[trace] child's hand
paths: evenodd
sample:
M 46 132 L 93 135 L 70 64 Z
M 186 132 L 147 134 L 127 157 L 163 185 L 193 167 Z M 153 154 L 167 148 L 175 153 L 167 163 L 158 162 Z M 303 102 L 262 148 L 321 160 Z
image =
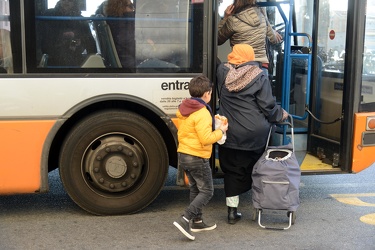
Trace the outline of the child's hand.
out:
M 222 116 L 218 114 L 216 114 L 215 117 L 215 129 L 220 129 L 224 134 L 228 129 L 228 121 L 226 117 L 224 116 Z

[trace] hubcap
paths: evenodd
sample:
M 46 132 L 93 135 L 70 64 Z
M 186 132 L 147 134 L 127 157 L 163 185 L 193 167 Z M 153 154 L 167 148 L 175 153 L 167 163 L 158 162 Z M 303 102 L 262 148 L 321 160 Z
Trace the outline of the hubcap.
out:
M 144 161 L 144 157 L 139 143 L 132 138 L 129 138 L 122 135 L 106 135 L 93 142 L 86 151 L 83 163 L 88 180 L 97 188 L 104 191 L 115 192 L 121 192 L 130 188 L 142 178 L 142 172 Z

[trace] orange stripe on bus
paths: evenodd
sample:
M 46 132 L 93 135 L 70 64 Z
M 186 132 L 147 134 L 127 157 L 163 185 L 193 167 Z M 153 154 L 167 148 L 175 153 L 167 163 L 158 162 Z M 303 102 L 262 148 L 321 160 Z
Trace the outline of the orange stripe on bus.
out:
M 359 113 L 355 114 L 354 119 L 354 132 L 353 149 L 352 172 L 357 173 L 372 165 L 375 161 L 375 146 L 362 146 L 362 134 L 366 129 L 366 122 L 367 122 L 366 118 L 369 116 L 375 116 L 375 112 L 371 113 Z
M 1 140 L 0 147 L 1 156 L 0 171 L 0 193 L 3 194 L 28 193 L 33 193 L 39 191 L 41 186 L 41 159 L 42 149 L 47 136 L 55 121 L 0 121 L 0 136 Z

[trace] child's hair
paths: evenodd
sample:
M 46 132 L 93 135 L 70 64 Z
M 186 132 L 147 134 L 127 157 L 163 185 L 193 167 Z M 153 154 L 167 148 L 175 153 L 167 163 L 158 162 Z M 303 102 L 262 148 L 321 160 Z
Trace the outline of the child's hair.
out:
M 203 96 L 205 92 L 213 90 L 212 89 L 212 83 L 206 76 L 202 75 L 192 78 L 189 84 L 189 92 L 192 98 L 193 97 L 199 98 Z

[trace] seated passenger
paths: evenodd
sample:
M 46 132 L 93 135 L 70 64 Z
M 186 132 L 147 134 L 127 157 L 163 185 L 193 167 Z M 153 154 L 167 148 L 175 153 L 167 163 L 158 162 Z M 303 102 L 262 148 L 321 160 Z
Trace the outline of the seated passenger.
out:
M 129 72 L 133 72 L 135 68 L 135 24 L 134 20 L 135 16 L 135 10 L 133 5 L 130 0 L 107 0 L 100 5 L 96 13 L 97 14 L 101 14 L 107 17 L 118 17 L 118 20 L 108 19 L 107 23 L 110 27 L 114 42 L 121 64 L 125 71 Z
M 41 52 L 48 55 L 48 66 L 65 66 L 69 67 L 73 66 L 81 66 L 88 54 L 92 53 L 96 53 L 96 46 L 95 41 L 92 36 L 88 22 L 81 20 L 41 20 L 37 36 L 40 36 L 41 46 Z M 43 16 L 74 17 L 81 17 L 81 12 L 79 6 L 79 0 L 59 0 L 54 8 L 46 10 L 46 12 L 42 14 Z

